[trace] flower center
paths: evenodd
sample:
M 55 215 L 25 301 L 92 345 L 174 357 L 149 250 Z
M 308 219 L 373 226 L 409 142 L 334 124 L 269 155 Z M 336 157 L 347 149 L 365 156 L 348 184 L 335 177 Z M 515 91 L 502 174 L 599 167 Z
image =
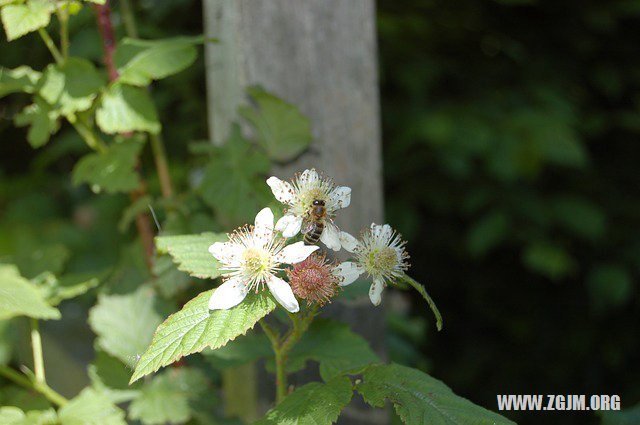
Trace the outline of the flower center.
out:
M 251 279 L 252 283 L 257 283 L 264 280 L 271 271 L 272 265 L 272 258 L 269 252 L 261 249 L 254 248 L 250 248 L 244 251 L 243 266 L 245 274 Z
M 384 275 L 392 273 L 398 262 L 397 254 L 393 248 L 389 247 L 383 247 L 381 248 L 371 250 L 365 261 L 365 267 L 368 271 Z

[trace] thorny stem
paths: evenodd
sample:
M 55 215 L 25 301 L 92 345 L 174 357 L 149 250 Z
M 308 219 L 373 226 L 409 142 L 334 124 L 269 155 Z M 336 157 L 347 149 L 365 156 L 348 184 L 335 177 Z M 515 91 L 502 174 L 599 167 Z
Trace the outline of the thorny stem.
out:
M 31 325 L 31 340 L 33 355 L 35 376 L 36 382 L 42 384 L 46 384 L 43 356 L 41 338 L 39 328 L 39 324 L 37 319 L 32 318 L 30 319 Z
M 0 366 L 0 375 L 28 389 L 34 390 L 45 396 L 50 402 L 60 407 L 66 404 L 68 400 L 50 387 L 45 383 L 40 383 L 36 381 L 33 381 L 11 368 L 6 366 Z
M 52 55 L 56 62 L 56 63 L 60 64 L 64 61 L 63 57 L 53 41 L 47 31 L 43 28 L 39 28 L 38 31 L 39 34 Z
M 94 9 L 97 19 L 98 27 L 102 37 L 104 53 L 104 61 L 107 68 L 110 81 L 115 81 L 118 77 L 118 73 L 113 58 L 116 46 L 113 27 L 110 17 L 109 0 L 103 5 L 94 4 Z M 153 274 L 152 268 L 154 253 L 154 234 L 150 219 L 147 214 L 141 213 L 136 216 L 136 225 L 138 233 L 142 241 L 144 249 L 145 260 L 149 271 Z M 140 177 L 141 184 L 139 188 L 129 193 L 130 199 L 134 202 L 142 197 L 146 195 L 146 186 L 141 175 Z
M 276 375 L 276 405 L 283 401 L 287 394 L 287 381 L 286 366 L 288 355 L 291 350 L 307 330 L 318 310 L 318 306 L 316 305 L 302 318 L 300 313 L 294 314 L 288 313 L 293 325 L 288 334 L 282 339 L 277 331 L 269 325 L 262 318 L 259 322 L 263 330 L 271 342 L 275 357 Z

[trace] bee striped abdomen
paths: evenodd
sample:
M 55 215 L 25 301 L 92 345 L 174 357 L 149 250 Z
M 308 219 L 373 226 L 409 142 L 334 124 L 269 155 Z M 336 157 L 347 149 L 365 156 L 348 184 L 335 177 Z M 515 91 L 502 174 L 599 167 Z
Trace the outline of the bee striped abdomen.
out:
M 303 240 L 305 245 L 313 245 L 317 244 L 324 229 L 324 223 L 320 221 L 321 222 L 314 222 L 312 228 L 308 232 L 304 234 Z

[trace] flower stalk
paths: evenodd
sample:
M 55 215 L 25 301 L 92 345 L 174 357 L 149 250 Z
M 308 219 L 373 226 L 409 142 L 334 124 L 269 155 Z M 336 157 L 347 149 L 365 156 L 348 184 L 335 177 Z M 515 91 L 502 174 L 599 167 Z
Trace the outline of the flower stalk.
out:
M 39 328 L 39 323 L 37 319 L 32 318 L 30 321 L 31 323 L 31 340 L 33 355 L 34 366 L 35 376 L 36 382 L 42 384 L 46 383 L 42 346 L 40 333 Z
M 64 406 L 68 401 L 66 398 L 54 390 L 46 384 L 31 380 L 27 377 L 13 369 L 6 366 L 0 366 L 0 375 L 27 389 L 35 390 L 46 398 L 52 403 L 59 407 Z

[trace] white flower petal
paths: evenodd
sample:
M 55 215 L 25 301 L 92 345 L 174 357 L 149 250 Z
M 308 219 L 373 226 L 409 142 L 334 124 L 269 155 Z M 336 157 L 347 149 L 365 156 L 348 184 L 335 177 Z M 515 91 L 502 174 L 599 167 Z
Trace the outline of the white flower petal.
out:
M 286 204 L 290 204 L 293 199 L 294 195 L 294 190 L 291 184 L 276 177 L 272 175 L 266 182 L 270 187 L 276 199 L 282 203 Z
M 275 261 L 279 263 L 294 264 L 300 262 L 304 260 L 313 252 L 320 248 L 316 245 L 306 245 L 301 241 L 288 245 L 278 253 L 275 257 Z
M 220 285 L 214 292 L 209 300 L 208 307 L 211 310 L 217 310 L 219 309 L 224 310 L 229 309 L 237 305 L 244 300 L 247 294 L 246 287 L 236 279 L 229 279 Z
M 257 214 L 255 218 L 255 226 L 253 232 L 254 237 L 257 242 L 263 247 L 270 241 L 273 235 L 274 216 L 270 208 L 266 207 Z
M 359 242 L 355 237 L 348 233 L 343 231 L 341 231 L 339 235 L 339 238 L 342 248 L 349 252 L 354 252 L 356 248 L 359 244 Z
M 282 232 L 283 237 L 289 238 L 295 236 L 300 230 L 302 224 L 303 218 L 290 214 L 286 214 L 276 222 L 275 230 Z
M 371 231 L 372 235 L 376 241 L 385 243 L 389 241 L 393 234 L 393 230 L 390 225 L 386 224 L 382 225 L 378 225 L 372 222 L 371 227 Z
M 239 261 L 239 257 L 243 248 L 239 245 L 234 243 L 228 242 L 216 242 L 210 246 L 209 246 L 208 250 L 217 260 L 226 265 L 233 264 Z
M 342 281 L 338 283 L 341 286 L 346 286 L 354 282 L 364 271 L 364 270 L 352 262 L 346 262 L 340 263 L 334 270 L 334 274 L 342 278 Z
M 381 302 L 381 295 L 384 288 L 384 284 L 382 279 L 378 278 L 374 278 L 373 282 L 369 290 L 369 296 L 371 301 L 373 305 L 378 306 Z
M 295 313 L 299 311 L 299 305 L 289 284 L 283 280 L 271 274 L 267 280 L 267 284 L 274 297 L 286 310 L 292 313 Z
M 347 208 L 350 204 L 351 192 L 351 188 L 345 186 L 341 186 L 335 188 L 331 193 L 329 197 L 329 202 L 333 205 L 335 209 Z
M 340 232 L 338 228 L 333 223 L 327 222 L 322 233 L 320 237 L 320 241 L 324 243 L 327 247 L 335 251 L 339 251 L 341 248 L 340 236 Z
M 307 188 L 312 186 L 316 186 L 318 184 L 319 176 L 317 172 L 313 169 L 308 169 L 303 172 L 300 176 L 298 180 L 298 186 L 301 188 Z

